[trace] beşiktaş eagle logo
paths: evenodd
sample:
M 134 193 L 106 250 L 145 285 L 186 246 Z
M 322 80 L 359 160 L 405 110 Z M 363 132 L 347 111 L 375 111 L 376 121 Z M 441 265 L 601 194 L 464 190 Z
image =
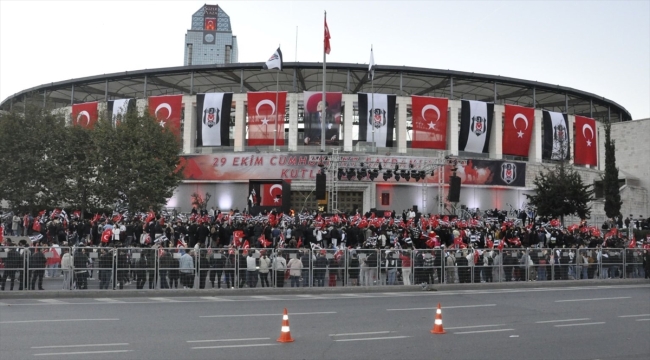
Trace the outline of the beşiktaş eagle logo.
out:
M 203 121 L 203 123 L 207 125 L 210 128 L 219 123 L 219 114 L 220 110 L 213 107 L 211 107 L 204 110 Z
M 386 125 L 387 121 L 386 116 L 386 110 L 380 109 L 376 108 L 378 109 L 373 109 L 369 110 L 369 124 L 374 127 L 378 129 Z
M 566 140 L 566 130 L 564 126 L 562 125 L 556 125 L 554 128 L 554 140 L 557 141 L 562 141 Z
M 507 184 L 510 184 L 516 180 L 516 164 L 512 163 L 503 163 L 501 167 L 501 177 L 503 181 Z
M 487 125 L 487 118 L 485 118 L 481 116 L 475 116 L 471 118 L 471 126 L 470 128 L 472 132 L 476 134 L 476 136 L 480 136 L 484 133 L 485 133 Z

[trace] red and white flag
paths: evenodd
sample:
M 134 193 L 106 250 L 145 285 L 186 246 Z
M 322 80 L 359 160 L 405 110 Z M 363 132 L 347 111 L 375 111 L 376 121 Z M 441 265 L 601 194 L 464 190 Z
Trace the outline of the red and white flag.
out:
M 448 99 L 422 96 L 412 96 L 412 123 L 413 129 L 412 148 L 424 148 L 446 150 L 448 107 Z
M 534 127 L 534 108 L 523 107 L 512 105 L 505 105 L 505 120 L 503 130 L 503 154 L 507 155 L 522 156 L 528 156 L 533 127 Z
M 575 116 L 575 126 L 574 143 L 575 147 L 574 164 L 579 165 L 586 165 L 597 166 L 597 148 L 598 144 L 596 136 L 596 124 L 594 119 L 580 116 Z
M 274 206 L 278 207 L 282 206 L 282 184 L 260 184 L 260 194 L 261 198 L 260 205 L 263 206 Z
M 91 129 L 93 128 L 98 119 L 98 102 L 87 102 L 89 103 L 73 104 L 72 107 L 72 125 L 86 128 Z
M 331 50 L 330 41 L 330 34 L 326 19 L 325 17 L 324 22 L 324 52 L 329 55 Z
M 150 115 L 156 118 L 157 123 L 162 127 L 170 131 L 179 139 L 181 136 L 180 131 L 181 125 L 182 99 L 182 95 L 171 95 L 169 96 L 154 96 L 148 98 L 148 106 Z
M 284 137 L 284 123 L 287 92 L 250 92 L 247 94 L 248 108 L 248 146 L 269 145 L 274 145 L 274 137 L 276 140 L 276 145 L 282 146 L 285 144 Z

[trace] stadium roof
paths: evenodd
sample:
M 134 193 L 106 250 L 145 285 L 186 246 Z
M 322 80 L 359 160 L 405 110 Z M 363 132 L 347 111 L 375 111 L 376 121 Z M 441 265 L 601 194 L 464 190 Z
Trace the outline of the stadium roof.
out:
M 250 91 L 275 91 L 277 75 L 281 92 L 322 91 L 322 63 L 284 62 L 284 71 L 262 70 L 262 63 L 242 63 L 219 65 L 198 65 L 151 69 L 99 75 L 45 84 L 24 90 L 0 102 L 0 110 L 9 110 L 15 106 L 35 105 L 52 109 L 90 101 L 103 101 L 120 98 L 144 98 L 148 96 L 213 92 L 225 92 L 244 93 Z M 563 86 L 500 76 L 457 71 L 399 66 L 378 66 L 375 71 L 374 91 L 378 93 L 390 93 L 402 96 L 417 95 L 444 97 L 454 100 L 466 99 L 533 107 L 541 109 L 591 117 L 599 121 L 606 121 L 609 117 L 612 122 L 633 120 L 631 114 L 618 103 L 595 94 Z M 367 64 L 327 63 L 327 91 L 340 91 L 344 93 L 371 92 L 371 83 L 367 77 Z

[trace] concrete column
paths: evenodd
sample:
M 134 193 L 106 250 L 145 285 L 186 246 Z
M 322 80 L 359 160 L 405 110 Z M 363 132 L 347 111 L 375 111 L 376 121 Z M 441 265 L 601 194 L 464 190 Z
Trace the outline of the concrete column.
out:
M 449 100 L 449 111 L 447 133 L 448 150 L 450 155 L 455 155 L 456 157 L 459 153 L 458 147 L 459 145 L 459 113 L 461 106 L 461 101 L 455 100 Z
M 542 110 L 534 110 L 534 119 L 532 132 L 530 145 L 529 150 L 529 162 L 542 163 L 542 127 L 543 119 Z
M 183 141 L 183 154 L 190 154 L 194 152 L 196 143 L 195 141 L 196 129 L 196 115 L 195 102 L 196 96 L 192 95 L 184 95 L 182 98 L 184 109 L 184 124 L 182 137 Z
M 600 122 L 596 122 L 596 128 L 597 128 L 595 136 L 596 138 L 598 155 L 597 160 L 598 158 L 598 164 L 597 168 L 602 171 L 606 170 L 605 169 L 605 128 L 604 124 Z
M 136 99 L 136 107 L 138 116 L 144 116 L 144 111 L 148 104 L 148 99 Z
M 288 151 L 297 151 L 298 147 L 298 99 L 299 93 L 288 93 L 289 107 L 289 113 L 290 111 L 289 118 Z
M 569 144 L 570 164 L 574 164 L 574 130 L 575 116 L 573 115 L 568 115 L 568 126 L 569 140 L 570 138 Z
M 344 113 L 343 148 L 343 152 L 349 152 L 353 151 L 353 113 L 354 101 L 358 99 L 358 95 L 354 94 L 343 94 L 342 99 L 344 106 Z
M 503 105 L 494 105 L 494 120 L 492 126 L 489 147 L 489 157 L 493 159 L 503 159 L 503 119 L 505 108 Z
M 397 150 L 397 154 L 403 154 L 407 153 L 407 106 L 412 103 L 411 97 L 398 96 L 396 102 L 398 106 L 398 115 L 396 124 Z
M 235 116 L 234 139 L 234 152 L 241 152 L 245 150 L 246 119 L 245 118 L 245 102 L 247 98 L 247 94 L 233 94 L 233 100 L 235 103 Z

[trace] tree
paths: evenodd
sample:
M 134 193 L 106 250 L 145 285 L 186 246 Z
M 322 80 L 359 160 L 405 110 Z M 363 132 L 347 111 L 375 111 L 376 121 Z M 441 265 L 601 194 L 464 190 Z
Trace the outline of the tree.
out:
M 592 185 L 585 185 L 579 174 L 568 162 L 568 158 L 564 153 L 569 148 L 561 144 L 557 148 L 560 153 L 552 157 L 558 159 L 566 159 L 564 160 L 558 160 L 548 171 L 539 173 L 536 177 L 533 182 L 535 186 L 535 195 L 526 194 L 529 203 L 536 206 L 538 216 L 559 217 L 564 223 L 564 216 L 569 215 L 578 215 L 580 218 L 585 219 L 590 217 L 591 210 L 589 203 L 593 194 Z
M 621 209 L 622 203 L 619 190 L 618 175 L 618 168 L 616 167 L 615 148 L 615 141 L 611 139 L 611 124 L 609 121 L 605 123 L 605 173 L 602 179 L 603 185 L 603 192 L 605 201 L 604 208 L 607 217 L 612 218 L 621 215 Z

